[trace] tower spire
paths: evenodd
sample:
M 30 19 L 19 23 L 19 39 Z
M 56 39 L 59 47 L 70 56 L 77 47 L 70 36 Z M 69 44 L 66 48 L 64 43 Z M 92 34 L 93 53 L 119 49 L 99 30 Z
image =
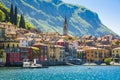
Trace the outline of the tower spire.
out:
M 67 35 L 68 33 L 68 25 L 66 16 L 65 15 L 64 21 L 63 34 L 63 35 Z

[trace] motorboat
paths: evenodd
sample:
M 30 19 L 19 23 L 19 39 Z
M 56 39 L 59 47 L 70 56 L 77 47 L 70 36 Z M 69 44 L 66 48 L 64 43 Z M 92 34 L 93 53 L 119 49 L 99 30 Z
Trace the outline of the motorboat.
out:
M 36 60 L 35 58 L 33 62 L 28 60 L 29 59 L 27 59 L 23 61 L 23 68 L 42 68 L 42 65 L 41 64 L 37 64 L 36 61 Z

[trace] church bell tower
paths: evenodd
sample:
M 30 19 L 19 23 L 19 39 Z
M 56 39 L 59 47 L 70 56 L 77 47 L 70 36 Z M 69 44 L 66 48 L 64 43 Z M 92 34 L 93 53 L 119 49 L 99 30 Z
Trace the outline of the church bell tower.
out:
M 68 25 L 66 17 L 65 17 L 64 21 L 63 34 L 64 35 L 68 35 Z

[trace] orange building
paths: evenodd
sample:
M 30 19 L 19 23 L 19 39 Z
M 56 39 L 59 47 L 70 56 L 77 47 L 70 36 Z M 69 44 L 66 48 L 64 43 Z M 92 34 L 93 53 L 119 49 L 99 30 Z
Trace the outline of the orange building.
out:
M 86 61 L 89 62 L 101 63 L 105 61 L 103 60 L 108 57 L 110 57 L 110 52 L 107 50 L 101 48 L 89 47 L 85 47 L 84 49 L 86 52 Z

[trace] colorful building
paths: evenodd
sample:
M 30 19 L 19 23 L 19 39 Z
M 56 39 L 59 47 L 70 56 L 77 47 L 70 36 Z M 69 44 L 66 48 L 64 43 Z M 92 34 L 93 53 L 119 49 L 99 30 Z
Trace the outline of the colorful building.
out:
M 114 48 L 112 51 L 112 55 L 113 61 L 118 62 L 120 62 L 120 47 L 116 47 L 118 48 Z
M 101 63 L 104 62 L 104 59 L 110 57 L 110 52 L 107 50 L 101 48 L 89 47 L 85 47 L 84 49 L 86 52 L 86 61 L 89 62 Z
M 40 57 L 39 55 L 38 60 L 43 62 L 48 60 L 48 46 L 46 44 L 40 43 L 36 43 L 32 46 L 39 48 Z
M 53 45 L 55 46 L 50 46 L 51 50 L 50 48 L 50 58 L 56 61 L 63 61 L 65 58 L 65 50 L 63 46 L 57 45 Z
M 77 49 L 77 58 L 80 59 L 81 59 L 82 63 L 85 63 L 86 61 L 86 51 L 81 49 Z

